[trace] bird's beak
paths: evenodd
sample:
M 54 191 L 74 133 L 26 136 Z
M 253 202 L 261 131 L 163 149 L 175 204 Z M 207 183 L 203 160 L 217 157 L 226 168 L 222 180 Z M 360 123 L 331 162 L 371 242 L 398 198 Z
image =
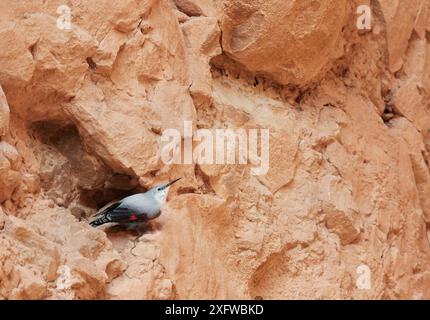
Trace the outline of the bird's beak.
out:
M 177 178 L 179 179 L 176 179 L 166 184 L 163 189 L 170 187 L 170 186 L 181 179 L 182 178 Z

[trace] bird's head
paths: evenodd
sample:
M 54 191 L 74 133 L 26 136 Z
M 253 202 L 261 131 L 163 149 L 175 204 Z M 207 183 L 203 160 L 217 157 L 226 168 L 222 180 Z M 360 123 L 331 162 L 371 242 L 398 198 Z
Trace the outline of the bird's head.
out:
M 154 196 L 158 202 L 162 204 L 163 203 L 166 201 L 167 196 L 170 186 L 181 179 L 182 178 L 178 178 L 168 183 L 161 185 L 159 185 L 155 187 L 151 190 L 154 194 Z

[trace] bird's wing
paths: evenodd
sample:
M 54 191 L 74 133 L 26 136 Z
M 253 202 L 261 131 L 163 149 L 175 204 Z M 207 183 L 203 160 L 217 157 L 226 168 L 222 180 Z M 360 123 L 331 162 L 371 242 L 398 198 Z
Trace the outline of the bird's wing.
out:
M 121 205 L 117 207 L 107 211 L 106 215 L 111 222 L 130 222 L 134 221 L 139 220 L 139 217 L 131 210 L 127 207 Z
M 95 215 L 95 217 L 98 216 L 102 215 L 110 211 L 115 209 L 116 208 L 121 205 L 122 201 L 122 200 L 118 201 L 111 202 L 107 204 L 103 207 L 99 209 Z

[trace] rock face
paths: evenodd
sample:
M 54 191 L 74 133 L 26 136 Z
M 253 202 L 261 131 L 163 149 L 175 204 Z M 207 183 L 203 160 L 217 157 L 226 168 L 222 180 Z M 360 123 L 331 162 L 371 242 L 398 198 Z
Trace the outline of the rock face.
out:
M 288 1 L 272 0 L 274 1 L 233 0 L 224 2 L 224 13 L 222 21 L 223 37 L 223 47 L 227 55 L 253 72 L 271 77 L 281 84 L 289 84 L 306 85 L 328 67 L 331 62 L 342 54 L 342 29 L 349 15 L 346 2 L 337 0 L 323 1 L 306 1 L 300 0 Z
M 161 0 L 94 1 L 63 6 L 57 1 L 0 1 L 0 299 L 256 299 L 430 299 L 430 174 L 429 170 L 430 130 L 430 2 L 426 0 L 402 1 Z M 217 128 L 249 133 L 249 152 L 252 130 L 259 130 L 255 141 L 267 134 L 267 151 L 263 144 L 243 162 L 197 163 L 183 158 L 180 164 L 161 161 L 165 131 L 177 131 L 183 154 L 198 148 L 197 136 L 216 136 Z M 87 222 L 97 209 L 114 199 L 139 192 L 178 176 L 184 178 L 172 188 L 161 216 L 147 225 L 137 238 L 134 230 L 111 225 L 94 230 Z M 370 29 L 358 29 L 357 19 L 361 19 L 359 5 L 366 5 L 370 15 Z M 254 169 L 266 159 L 267 167 L 256 175 Z
M 407 4 L 401 1 L 396 1 L 378 0 L 378 5 L 381 11 L 380 13 L 386 25 L 387 37 L 387 46 L 389 58 L 389 69 L 394 72 L 400 69 L 403 63 L 403 55 L 408 47 L 408 43 L 412 32 L 415 28 L 421 37 L 423 37 L 423 23 L 421 20 L 427 21 L 426 12 L 428 8 L 426 1 L 413 0 L 408 3 Z
M 0 137 L 2 137 L 8 131 L 9 127 L 9 112 L 10 112 L 8 104 L 2 88 L 0 86 Z

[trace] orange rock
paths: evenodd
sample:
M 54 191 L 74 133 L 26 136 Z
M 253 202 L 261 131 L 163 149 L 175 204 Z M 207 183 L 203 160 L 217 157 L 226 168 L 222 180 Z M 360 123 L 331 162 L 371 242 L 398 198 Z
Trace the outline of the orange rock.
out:
M 402 84 L 400 88 L 395 92 L 392 100 L 393 106 L 396 112 L 405 117 L 415 125 L 415 126 L 420 132 L 425 133 L 430 129 L 430 116 L 428 112 L 428 108 L 423 101 L 424 97 L 420 92 L 420 83 L 413 79 L 409 79 L 406 83 Z
M 356 1 L 252 0 L 101 0 L 69 2 L 72 30 L 57 28 L 57 1 L 0 1 L 0 299 L 218 299 L 430 299 L 429 263 L 430 179 L 429 173 L 430 127 L 429 109 L 430 75 L 430 46 L 425 38 L 430 29 L 428 0 L 380 0 L 359 2 L 372 8 L 371 32 L 356 31 Z M 239 164 L 165 164 L 160 160 L 161 134 L 166 129 L 178 129 L 184 141 L 190 142 L 198 129 L 269 130 L 268 171 L 254 177 L 251 169 L 259 165 L 258 153 Z M 139 238 L 134 230 L 111 226 L 94 229 L 86 221 L 97 209 L 108 202 L 178 177 L 184 178 L 171 191 L 161 216 L 146 226 Z M 366 272 L 370 273 L 370 288 L 360 288 Z M 184 130 L 184 120 L 192 121 L 191 130 Z M 197 145 L 188 144 L 185 152 Z
M 386 27 L 386 32 L 389 60 L 389 65 L 390 71 L 395 72 L 399 70 L 403 63 L 403 56 L 407 48 L 409 39 L 414 28 L 415 22 L 420 5 L 421 2 L 424 3 L 424 1 L 416 0 L 406 2 L 400 1 L 378 0 L 378 3 L 382 12 Z
M 258 74 L 267 75 L 282 84 L 290 84 L 305 85 L 320 75 L 337 58 L 342 54 L 341 46 L 342 30 L 348 16 L 347 7 L 343 1 L 314 1 L 310 4 L 306 1 L 261 1 L 234 0 L 225 2 L 221 24 L 223 35 L 223 48 L 228 56 L 242 64 L 249 70 Z
M 0 137 L 4 136 L 8 131 L 9 129 L 9 107 L 5 96 L 3 90 L 0 85 Z

